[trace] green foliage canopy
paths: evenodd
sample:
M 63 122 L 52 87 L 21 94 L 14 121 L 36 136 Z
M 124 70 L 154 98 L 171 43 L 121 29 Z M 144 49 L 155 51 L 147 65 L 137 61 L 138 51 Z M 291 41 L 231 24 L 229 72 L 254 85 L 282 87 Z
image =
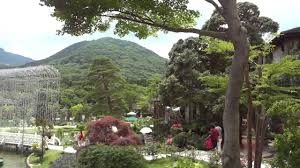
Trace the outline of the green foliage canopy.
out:
M 299 101 L 300 91 L 299 85 L 300 83 L 299 77 L 300 75 L 300 61 L 298 60 L 291 59 L 287 57 L 280 62 L 281 63 L 266 64 L 261 67 L 262 71 L 262 76 L 261 78 L 257 76 L 253 76 L 253 80 L 258 82 L 253 92 L 255 98 L 254 100 L 260 104 L 262 104 L 268 109 L 277 101 L 288 99 L 294 99 Z
M 295 99 L 293 99 L 289 98 L 291 99 L 282 100 L 275 102 L 274 103 L 268 110 L 267 113 L 273 117 L 279 117 L 285 121 L 286 127 L 294 127 L 298 125 L 300 126 L 300 101 Z
M 208 98 L 208 92 L 212 91 L 213 87 L 216 85 L 222 85 L 221 90 L 226 88 L 225 82 L 227 81 L 222 73 L 225 73 L 230 61 L 231 57 L 233 54 L 233 48 L 231 44 L 226 42 L 209 38 L 189 38 L 185 40 L 180 40 L 175 44 L 169 54 L 170 60 L 168 64 L 166 77 L 161 86 L 161 93 L 163 102 L 167 105 L 172 105 L 183 106 L 189 103 L 196 103 L 209 101 Z
M 258 8 L 255 4 L 248 2 L 240 2 L 236 4 L 239 12 L 239 16 L 243 25 L 247 28 L 248 36 L 250 37 L 250 41 L 252 45 L 255 45 L 263 43 L 263 41 L 262 36 L 266 33 L 274 33 L 278 31 L 279 25 L 279 24 L 271 19 L 271 18 L 260 16 L 260 12 Z M 227 31 L 226 22 L 224 18 L 215 10 L 212 15 L 210 19 L 204 24 L 203 29 L 206 30 L 223 31 L 221 32 Z
M 82 149 L 79 153 L 77 162 L 77 166 L 83 168 L 97 168 L 95 167 L 104 168 L 122 168 L 126 167 L 135 168 L 144 168 L 146 167 L 144 158 L 135 149 L 131 147 L 126 147 L 102 145 L 92 145 Z
M 164 0 L 160 1 L 156 0 L 146 0 L 142 1 L 138 0 L 131 0 L 127 1 L 113 0 L 89 1 L 83 0 L 41 0 L 41 3 L 50 7 L 55 7 L 54 16 L 64 23 L 61 33 L 66 33 L 76 35 L 81 35 L 87 33 L 91 33 L 95 31 L 106 31 L 115 20 L 116 22 L 115 29 L 115 33 L 122 36 L 131 32 L 135 33 L 136 36 L 140 38 L 144 38 L 155 33 L 163 27 L 163 30 L 172 29 L 176 27 L 189 28 L 195 25 L 195 20 L 199 15 L 199 13 L 195 11 L 187 9 L 188 0 Z

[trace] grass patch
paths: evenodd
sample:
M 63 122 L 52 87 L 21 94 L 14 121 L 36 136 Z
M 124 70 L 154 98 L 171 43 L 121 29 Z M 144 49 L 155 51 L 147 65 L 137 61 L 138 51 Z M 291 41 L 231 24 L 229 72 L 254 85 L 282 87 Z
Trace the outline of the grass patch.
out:
M 160 160 L 148 161 L 147 164 L 147 168 L 169 168 L 173 167 L 173 163 L 171 159 L 158 159 Z
M 179 164 L 181 165 L 186 163 L 180 162 L 182 163 L 179 163 L 180 161 L 181 160 L 177 161 L 173 160 L 169 158 L 164 158 L 166 159 L 160 159 L 152 161 L 147 161 L 147 168 L 173 168 L 175 164 Z M 198 161 L 200 162 L 196 161 L 198 162 L 194 162 L 194 166 L 190 168 L 209 168 L 208 164 L 204 162 Z
M 44 156 L 43 162 L 41 164 L 40 162 L 40 158 L 36 156 L 31 156 L 29 161 L 30 163 L 35 165 L 40 164 L 39 166 L 34 166 L 34 168 L 49 168 L 52 163 L 59 158 L 62 154 L 62 152 L 61 151 L 47 150 Z

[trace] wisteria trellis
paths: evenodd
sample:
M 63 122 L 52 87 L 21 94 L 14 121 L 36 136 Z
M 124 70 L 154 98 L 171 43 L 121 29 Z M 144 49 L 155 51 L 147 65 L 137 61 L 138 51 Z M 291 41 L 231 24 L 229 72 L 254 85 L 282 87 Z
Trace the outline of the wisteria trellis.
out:
M 44 65 L 46 66 L 39 66 L 22 68 L 6 69 L 0 69 L 0 127 L 18 127 L 35 126 L 35 119 L 44 119 L 51 123 L 55 117 L 56 112 L 58 112 L 59 108 L 59 97 L 60 75 L 57 69 L 52 66 Z

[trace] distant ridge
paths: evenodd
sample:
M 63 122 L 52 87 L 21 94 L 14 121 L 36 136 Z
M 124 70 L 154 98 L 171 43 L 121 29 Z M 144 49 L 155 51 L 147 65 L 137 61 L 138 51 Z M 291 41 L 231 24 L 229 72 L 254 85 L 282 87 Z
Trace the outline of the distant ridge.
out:
M 8 52 L 7 53 L 4 49 L 0 48 L 0 69 L 1 67 L 10 66 L 16 66 L 25 64 L 33 61 L 32 59 L 24 56 Z

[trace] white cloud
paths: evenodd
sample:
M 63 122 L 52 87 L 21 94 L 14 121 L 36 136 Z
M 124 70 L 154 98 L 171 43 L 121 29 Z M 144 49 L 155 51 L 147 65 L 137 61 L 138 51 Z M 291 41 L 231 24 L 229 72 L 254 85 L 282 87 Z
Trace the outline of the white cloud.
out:
M 39 0 L 1 0 L 0 11 L 0 16 L 2 24 L 1 28 L 1 32 L 11 33 L 11 34 L 15 33 L 19 34 L 24 33 L 23 36 L 28 36 L 33 33 L 38 32 L 42 32 L 47 33 L 52 32 L 53 29 L 59 28 L 61 24 L 50 16 L 51 8 L 41 7 L 39 4 Z
M 37 59 L 40 57 L 33 54 L 41 48 L 46 48 L 40 41 L 42 37 L 55 36 L 55 30 L 60 28 L 61 23 L 60 23 L 50 16 L 51 8 L 44 8 L 39 5 L 39 0 L 1 0 L 0 5 L 0 18 L 1 22 L 0 33 L 1 38 L 0 41 L 1 46 L 7 50 L 17 53 L 33 57 Z
M 107 36 L 116 37 L 111 31 L 104 33 L 97 33 L 90 35 L 86 35 L 78 37 L 73 37 L 68 35 L 64 36 L 56 36 L 56 30 L 60 28 L 62 24 L 49 15 L 52 9 L 46 7 L 41 7 L 39 4 L 39 0 L 0 0 L 0 19 L 1 23 L 0 30 L 0 46 L 6 50 L 16 53 L 31 57 L 35 59 L 41 59 L 47 57 L 72 44 L 79 41 L 96 39 Z M 300 5 L 298 5 L 298 0 L 285 0 L 284 2 L 279 0 L 248 0 L 258 5 L 262 15 L 267 16 L 280 23 L 280 30 L 284 30 L 295 27 L 300 26 L 300 21 L 297 12 L 300 11 Z M 123 38 L 124 39 L 136 42 L 152 50 L 162 56 L 168 57 L 168 53 L 174 43 L 180 39 L 189 37 L 192 34 L 176 33 L 169 33 L 167 34 L 159 33 L 157 37 L 151 37 L 145 40 L 140 40 L 137 38 L 130 35 Z M 198 21 L 198 27 L 200 27 L 210 16 L 214 7 L 202 0 L 190 0 L 189 8 L 200 10 L 201 16 Z

